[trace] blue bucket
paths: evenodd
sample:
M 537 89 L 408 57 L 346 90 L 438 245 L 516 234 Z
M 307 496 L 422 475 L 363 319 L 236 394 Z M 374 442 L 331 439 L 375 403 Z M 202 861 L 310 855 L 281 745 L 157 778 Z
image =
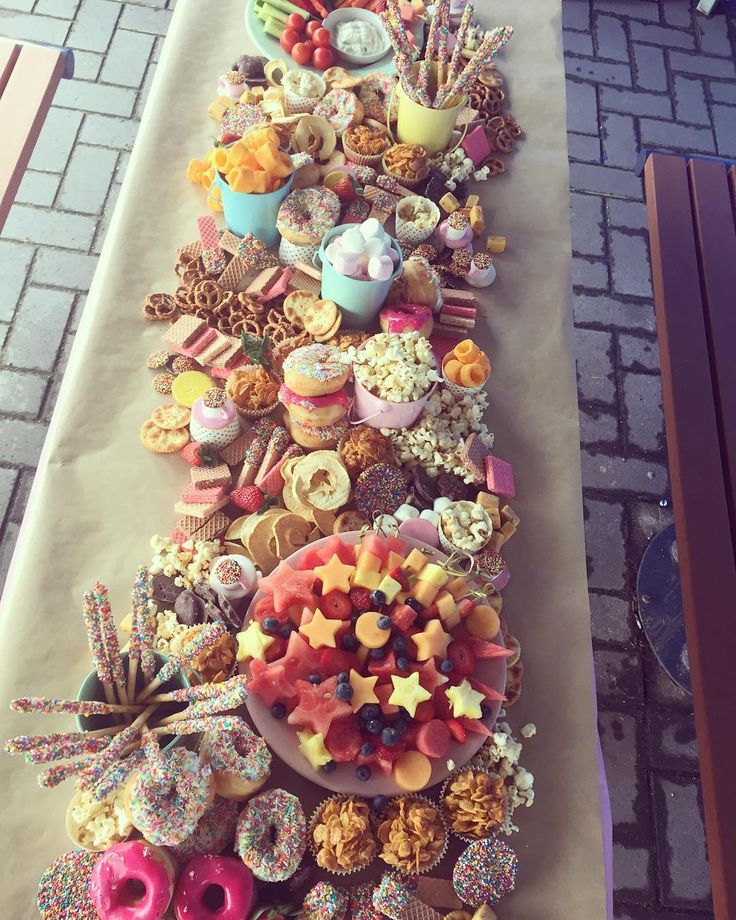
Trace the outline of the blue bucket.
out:
M 392 284 L 401 273 L 403 266 L 403 255 L 397 242 L 393 239 L 392 246 L 399 256 L 399 260 L 391 277 L 384 281 L 355 279 L 342 275 L 335 270 L 325 255 L 325 250 L 332 238 L 350 228 L 354 228 L 356 224 L 345 224 L 334 228 L 324 236 L 319 251 L 314 260 L 316 267 L 322 268 L 321 297 L 335 302 L 343 313 L 346 328 L 362 330 L 371 330 L 375 325 L 379 313 L 387 297 Z
M 226 225 L 235 235 L 242 237 L 250 233 L 263 242 L 267 248 L 274 245 L 281 239 L 276 226 L 278 212 L 281 204 L 291 190 L 294 180 L 295 172 L 294 170 L 281 188 L 269 193 L 248 193 L 233 191 L 219 172 L 215 172 L 215 183 L 221 190 L 224 217 Z

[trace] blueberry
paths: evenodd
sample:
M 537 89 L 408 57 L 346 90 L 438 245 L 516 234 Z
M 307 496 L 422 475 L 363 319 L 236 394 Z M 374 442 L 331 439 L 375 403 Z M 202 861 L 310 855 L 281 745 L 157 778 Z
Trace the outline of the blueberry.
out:
M 407 731 L 409 724 L 405 719 L 400 717 L 395 720 L 393 724 L 393 727 L 400 737 Z
M 349 680 L 349 676 L 348 672 L 340 672 L 337 676 L 337 684 L 348 682 Z
M 366 723 L 366 729 L 368 733 L 376 735 L 381 733 L 383 729 L 383 723 L 378 719 L 372 719 Z
M 262 627 L 264 632 L 268 633 L 273 634 L 279 631 L 280 625 L 278 619 L 274 617 L 266 617 L 262 622 Z
M 351 615 L 351 624 L 355 624 L 361 615 L 361 613 L 360 612 L 356 612 L 352 614 Z
M 379 812 L 383 811 L 388 803 L 388 798 L 383 795 L 378 795 L 373 798 L 371 805 L 374 811 Z
M 378 589 L 374 589 L 370 594 L 370 600 L 373 605 L 377 607 L 383 606 L 386 602 L 386 596 L 384 592 Z
M 381 710 L 379 704 L 364 704 L 360 710 L 361 719 L 368 721 L 379 718 L 381 714 Z
M 360 753 L 364 756 L 369 756 L 373 753 L 375 749 L 375 745 L 371 742 L 368 741 L 363 743 L 360 749 Z
M 439 669 L 442 673 L 447 674 L 451 672 L 454 667 L 453 662 L 449 659 L 443 659 L 440 664 Z
M 286 714 L 286 708 L 284 704 L 280 702 L 275 702 L 271 707 L 270 711 L 273 718 L 278 719 L 283 719 Z
M 480 709 L 481 707 L 481 718 L 486 719 L 491 717 L 492 711 L 490 707 L 486 703 L 482 703 Z
M 370 658 L 375 661 L 379 661 L 386 657 L 387 653 L 386 647 L 385 647 L 371 649 L 369 653 Z
M 405 656 L 401 656 L 396 658 L 396 666 L 398 670 L 403 671 L 407 670 L 409 667 L 409 663 L 408 658 L 404 657 Z
M 360 765 L 356 770 L 356 777 L 361 781 L 366 781 L 370 779 L 371 773 L 371 769 L 366 765 Z
M 347 632 L 343 637 L 341 641 L 342 646 L 345 650 L 350 651 L 355 651 L 359 648 L 359 643 L 354 633 L 352 632 Z
M 294 624 L 290 622 L 279 629 L 279 634 L 284 638 L 288 640 L 294 628 Z
M 423 605 L 419 601 L 412 597 L 408 597 L 405 602 L 411 609 L 418 613 L 423 610 Z
M 345 702 L 351 700 L 354 694 L 353 687 L 348 682 L 337 683 L 335 694 L 338 699 Z
M 308 678 L 309 683 L 315 685 L 319 685 L 321 682 L 321 677 L 317 674 L 310 674 Z
M 386 615 L 382 615 L 378 617 L 376 625 L 382 630 L 390 630 L 392 626 L 392 621 L 390 616 Z
M 399 716 L 404 719 L 408 721 L 412 719 L 412 717 L 408 710 L 405 707 L 401 706 L 399 708 Z
M 394 651 L 398 652 L 406 650 L 408 646 L 408 640 L 403 636 L 395 636 L 392 640 L 391 644 Z
M 324 764 L 322 768 L 324 772 L 329 773 L 334 772 L 337 768 L 337 764 L 333 759 Z
M 385 727 L 381 733 L 381 742 L 388 747 L 393 747 L 399 741 L 399 735 L 394 727 Z

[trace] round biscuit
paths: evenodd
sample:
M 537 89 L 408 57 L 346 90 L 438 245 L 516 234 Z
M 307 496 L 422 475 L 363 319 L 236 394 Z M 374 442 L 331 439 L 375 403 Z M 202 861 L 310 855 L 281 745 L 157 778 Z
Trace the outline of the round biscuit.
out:
M 165 429 L 156 424 L 153 420 L 149 418 L 142 426 L 140 430 L 140 439 L 146 449 L 155 453 L 172 453 L 180 451 L 190 440 L 189 428 L 177 428 Z
M 191 416 L 191 410 L 184 406 L 174 403 L 161 405 L 155 408 L 151 414 L 151 419 L 159 428 L 168 429 L 180 429 L 186 427 L 189 423 Z

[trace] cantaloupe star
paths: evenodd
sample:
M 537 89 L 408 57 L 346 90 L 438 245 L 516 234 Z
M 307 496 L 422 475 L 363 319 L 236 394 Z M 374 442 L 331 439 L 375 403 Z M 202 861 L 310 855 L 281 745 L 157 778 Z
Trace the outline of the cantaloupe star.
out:
M 343 626 L 342 621 L 338 620 L 332 620 L 325 617 L 321 610 L 317 609 L 312 619 L 309 623 L 299 626 L 299 633 L 306 637 L 310 645 L 314 649 L 325 646 L 324 647 L 336 648 L 336 633 Z
M 236 637 L 238 643 L 237 658 L 238 663 L 254 659 L 265 661 L 265 651 L 275 642 L 275 637 L 265 634 L 257 621 L 252 620 L 245 631 L 238 633 Z
M 428 622 L 423 632 L 416 634 L 411 637 L 417 649 L 417 661 L 425 661 L 435 656 L 441 658 L 446 658 L 447 647 L 452 640 L 451 636 L 445 632 L 439 620 L 433 619 Z
M 395 675 L 391 676 L 394 689 L 389 698 L 389 703 L 395 705 L 404 707 L 412 718 L 415 716 L 416 709 L 419 703 L 431 699 L 432 694 L 419 684 L 419 674 L 415 672 L 406 677 Z
M 308 761 L 315 771 L 319 769 L 332 759 L 324 744 L 324 736 L 320 733 L 313 733 L 309 731 L 298 731 L 297 736 L 299 740 L 299 749 L 302 754 Z
M 378 680 L 378 675 L 364 677 L 352 668 L 349 674 L 350 684 L 354 692 L 351 701 L 353 712 L 357 712 L 364 704 L 378 704 L 379 700 L 375 692 L 375 686 Z
M 453 716 L 457 718 L 464 716 L 473 719 L 479 719 L 482 715 L 481 704 L 485 699 L 484 694 L 474 690 L 468 680 L 464 679 L 461 683 L 456 686 L 452 686 L 444 691 L 453 708 Z
M 314 571 L 316 575 L 322 582 L 322 594 L 324 595 L 334 590 L 337 590 L 347 594 L 350 590 L 350 578 L 355 570 L 355 566 L 342 563 L 336 553 L 333 555 L 327 564 L 315 567 Z

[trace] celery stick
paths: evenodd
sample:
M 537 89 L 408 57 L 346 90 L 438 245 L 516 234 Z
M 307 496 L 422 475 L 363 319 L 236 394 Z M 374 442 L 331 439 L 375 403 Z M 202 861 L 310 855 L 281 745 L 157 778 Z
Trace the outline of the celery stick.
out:
M 264 25 L 264 31 L 276 39 L 279 40 L 284 30 L 284 23 L 269 16 Z
M 311 17 L 306 11 L 287 0 L 267 0 L 270 4 L 278 9 L 283 11 L 288 14 L 293 13 L 297 13 L 307 20 Z

